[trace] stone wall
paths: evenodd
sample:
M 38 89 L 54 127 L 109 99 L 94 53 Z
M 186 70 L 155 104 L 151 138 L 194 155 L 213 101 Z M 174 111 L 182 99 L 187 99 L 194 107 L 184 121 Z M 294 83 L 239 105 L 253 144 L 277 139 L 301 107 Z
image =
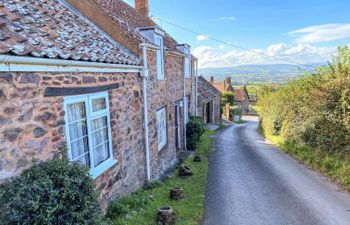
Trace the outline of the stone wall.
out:
M 64 97 L 43 97 L 46 87 L 89 87 L 104 86 L 110 84 L 117 84 L 117 88 L 109 91 L 113 153 L 114 158 L 118 160 L 117 164 L 95 179 L 96 186 L 100 193 L 100 198 L 104 210 L 110 201 L 122 195 L 131 193 L 141 187 L 146 179 L 146 166 L 143 121 L 143 103 L 142 80 L 137 73 L 17 73 L 0 73 L 0 100 L 2 104 L 0 108 L 0 182 L 19 174 L 31 165 L 32 159 L 45 160 L 51 159 L 59 147 L 65 142 L 64 127 L 64 112 L 63 107 Z M 156 56 L 154 51 L 148 51 L 150 75 L 148 79 L 149 125 L 149 135 L 152 171 L 152 178 L 156 179 L 165 175 L 168 170 L 174 168 L 178 162 L 175 141 L 175 103 L 183 100 L 183 60 L 181 56 L 165 53 L 165 80 L 159 81 L 156 76 Z M 167 111 L 167 144 L 162 150 L 158 151 L 156 120 L 156 111 L 165 106 Z M 194 81 L 193 77 L 187 80 L 187 92 L 190 96 L 193 90 L 191 86 Z M 183 106 L 181 112 L 181 139 L 179 143 L 183 143 Z M 190 97 L 191 101 L 195 99 Z
M 52 158 L 58 148 L 64 141 L 64 124 L 63 97 L 44 97 L 44 91 L 46 87 L 82 87 L 107 85 L 113 83 L 119 88 L 109 91 L 111 120 L 113 155 L 119 162 L 95 180 L 97 188 L 100 192 L 102 207 L 106 208 L 108 202 L 120 195 L 131 193 L 143 185 L 145 180 L 145 159 L 143 121 L 143 105 L 141 89 L 141 79 L 138 74 L 78 73 L 71 74 L 35 73 L 0 73 L 0 99 L 2 103 L 0 114 L 0 179 L 1 180 L 17 175 L 31 165 L 32 159 L 45 160 Z

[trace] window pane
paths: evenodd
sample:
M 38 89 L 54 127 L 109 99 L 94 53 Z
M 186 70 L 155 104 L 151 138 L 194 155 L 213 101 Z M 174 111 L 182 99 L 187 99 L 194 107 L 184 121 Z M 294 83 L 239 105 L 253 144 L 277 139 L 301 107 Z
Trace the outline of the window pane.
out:
M 92 131 L 95 131 L 100 129 L 104 127 L 107 127 L 107 116 L 103 116 L 103 117 L 98 118 L 91 121 L 91 127 Z
M 85 118 L 86 116 L 85 107 L 85 103 L 83 102 L 78 102 L 80 103 L 76 103 L 67 105 L 67 108 L 68 122 L 70 122 Z
M 84 155 L 76 160 L 77 161 L 78 161 L 83 165 L 90 166 L 90 154 L 88 153 Z
M 108 143 L 106 143 L 94 149 L 94 164 L 95 168 L 97 166 L 106 160 L 110 157 L 109 152 L 109 148 Z
M 92 134 L 92 137 L 93 147 L 97 146 L 107 141 L 108 139 L 107 128 L 104 128 L 104 129 L 97 131 Z
M 87 135 L 87 133 L 86 118 L 85 120 L 72 123 L 73 124 L 69 124 L 69 130 L 70 140 L 73 141 L 77 139 Z
M 89 151 L 88 142 L 88 138 L 86 137 L 81 139 L 80 139 L 71 143 L 71 145 L 72 159 L 74 160 L 79 157 L 88 152 Z
M 92 100 L 92 106 L 93 112 L 94 112 L 106 109 L 106 100 L 103 96 L 103 98 L 99 98 L 95 99 Z

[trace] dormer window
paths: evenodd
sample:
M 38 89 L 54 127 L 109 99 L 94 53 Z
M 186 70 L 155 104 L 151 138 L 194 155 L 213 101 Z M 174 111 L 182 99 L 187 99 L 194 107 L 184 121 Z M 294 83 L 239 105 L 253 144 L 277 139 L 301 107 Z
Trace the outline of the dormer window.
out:
M 164 72 L 164 48 L 163 37 L 156 35 L 155 40 L 155 44 L 160 48 L 157 51 L 157 79 L 159 80 L 163 80 L 165 79 Z
M 165 62 L 164 57 L 164 38 L 165 33 L 157 27 L 148 27 L 144 28 L 141 28 L 140 31 L 141 35 L 147 39 L 156 46 L 158 47 L 156 55 L 157 77 L 158 80 L 164 80 L 165 78 L 164 66 Z
M 177 46 L 177 49 L 183 53 L 185 55 L 184 60 L 184 74 L 186 78 L 190 78 L 191 76 L 192 67 L 191 62 L 191 53 L 190 46 L 186 44 L 182 44 Z

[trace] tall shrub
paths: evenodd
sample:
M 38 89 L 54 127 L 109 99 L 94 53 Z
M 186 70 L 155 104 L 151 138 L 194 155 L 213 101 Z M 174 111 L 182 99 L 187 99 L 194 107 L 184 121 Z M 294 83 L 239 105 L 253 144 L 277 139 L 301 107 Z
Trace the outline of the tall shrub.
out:
M 0 186 L 0 224 L 5 225 L 16 224 L 27 225 L 78 224 L 89 224 L 94 225 L 102 223 L 98 198 L 95 189 L 93 181 L 90 177 L 88 169 L 77 163 L 71 163 L 66 159 L 62 159 L 55 157 L 54 159 L 46 162 L 35 163 L 31 168 L 26 170 L 19 176 L 5 183 Z
M 190 150 L 196 150 L 197 143 L 204 132 L 204 123 L 202 118 L 200 117 L 195 117 L 191 116 L 186 126 L 186 137 L 187 149 Z
M 316 73 L 307 75 L 297 80 L 291 81 L 283 87 L 276 90 L 265 88 L 265 92 L 259 96 L 258 104 L 260 109 L 261 123 L 261 127 L 266 135 L 277 135 L 281 136 L 282 140 L 308 146 L 320 152 L 338 153 L 349 158 L 350 149 L 349 109 L 350 69 L 350 51 L 347 47 L 339 48 L 339 53 L 328 66 L 324 66 L 319 68 Z

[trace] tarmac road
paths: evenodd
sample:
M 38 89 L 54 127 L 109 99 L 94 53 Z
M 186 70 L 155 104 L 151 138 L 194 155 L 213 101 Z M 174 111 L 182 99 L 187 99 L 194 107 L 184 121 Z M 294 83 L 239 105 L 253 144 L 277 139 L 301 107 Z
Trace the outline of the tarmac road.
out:
M 205 209 L 203 225 L 350 225 L 350 195 L 342 191 L 335 185 L 331 183 L 324 177 L 315 172 L 308 169 L 266 141 L 256 130 L 258 123 L 256 117 L 250 117 L 248 122 L 240 125 L 234 125 L 224 128 L 215 138 L 214 144 L 215 150 L 209 158 L 208 181 L 206 191 Z

